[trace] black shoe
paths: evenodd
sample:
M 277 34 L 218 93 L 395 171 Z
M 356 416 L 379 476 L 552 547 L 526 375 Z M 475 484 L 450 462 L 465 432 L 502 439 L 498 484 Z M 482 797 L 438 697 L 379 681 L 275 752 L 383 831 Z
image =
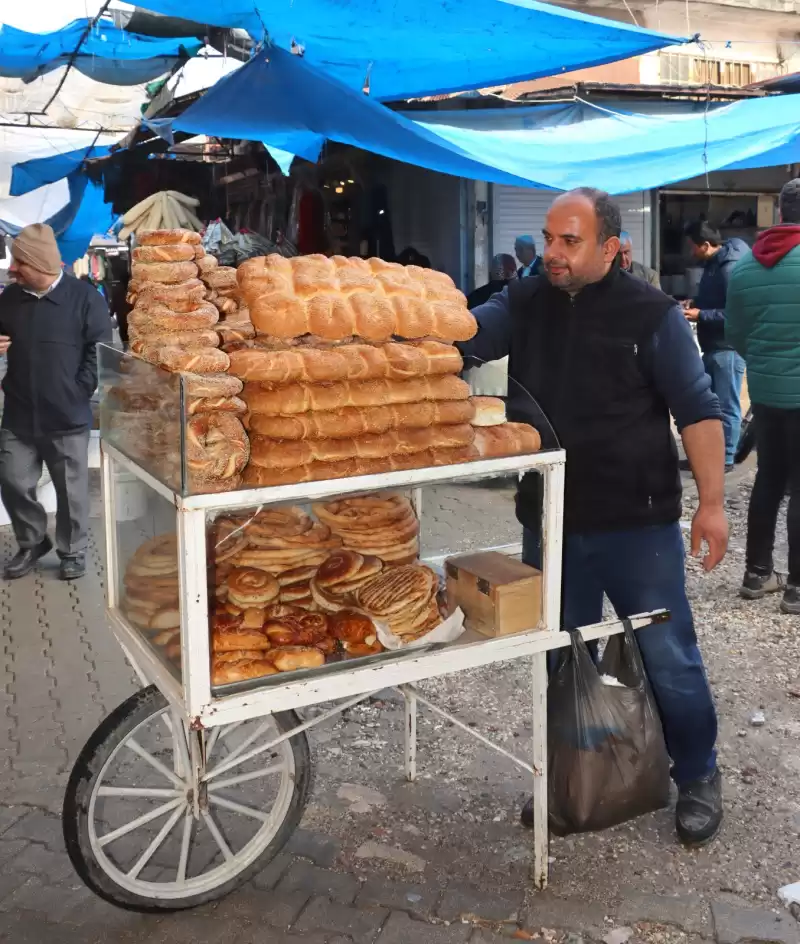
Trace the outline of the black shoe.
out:
M 532 796 L 525 804 L 522 809 L 520 817 L 522 824 L 528 828 L 533 828 L 534 824 L 534 804 Z
M 735 463 L 725 464 L 725 474 L 729 474 L 730 473 L 735 469 Z
M 75 580 L 85 575 L 86 571 L 86 563 L 84 553 L 77 555 L 62 557 L 59 576 L 62 581 Z
M 681 841 L 687 846 L 702 846 L 714 839 L 720 828 L 723 816 L 723 807 L 721 787 L 721 773 L 716 769 L 712 775 L 680 786 L 676 812 L 676 830 Z
M 685 472 L 692 472 L 690 463 L 688 459 L 684 459 L 679 461 L 679 465 L 680 471 Z
M 746 571 L 740 591 L 740 595 L 745 599 L 754 600 L 761 599 L 768 594 L 786 590 L 786 580 L 782 574 L 775 572 L 765 576 L 752 572 Z
M 785 590 L 783 598 L 780 607 L 781 613 L 792 615 L 800 615 L 800 587 L 796 586 L 788 586 Z
M 13 580 L 21 578 L 28 574 L 34 567 L 37 561 L 52 550 L 52 544 L 49 538 L 45 537 L 39 545 L 33 548 L 20 549 L 4 568 L 3 577 L 7 580 Z

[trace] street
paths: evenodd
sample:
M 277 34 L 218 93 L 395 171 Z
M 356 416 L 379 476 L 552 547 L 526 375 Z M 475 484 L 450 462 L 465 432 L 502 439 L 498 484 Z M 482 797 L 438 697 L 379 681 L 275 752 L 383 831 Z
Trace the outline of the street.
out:
M 0 587 L 4 655 L 2 758 L 5 772 L 0 785 L 0 939 L 11 944 L 118 941 L 265 944 L 416 944 L 518 940 L 637 942 L 800 942 L 800 925 L 779 902 L 776 889 L 800 878 L 796 849 L 800 821 L 799 620 L 779 615 L 777 598 L 746 604 L 736 593 L 742 573 L 746 507 L 753 471 L 751 465 L 729 476 L 727 501 L 732 530 L 729 556 L 718 570 L 706 577 L 694 560 L 688 563 L 688 581 L 703 650 L 720 712 L 720 764 L 725 782 L 726 819 L 719 839 L 702 851 L 686 852 L 675 841 L 670 809 L 601 834 L 552 840 L 551 887 L 542 894 L 530 888 L 531 848 L 517 815 L 528 788 L 523 773 L 431 714 L 420 715 L 420 780 L 410 785 L 402 777 L 403 705 L 388 693 L 310 730 L 318 775 L 303 825 L 286 848 L 253 882 L 217 904 L 165 917 L 128 914 L 100 901 L 81 885 L 64 851 L 59 813 L 70 765 L 100 720 L 137 687 L 105 623 L 101 526 L 93 517 L 89 574 L 74 585 L 57 581 L 55 558 L 45 559 L 38 574 Z M 426 682 L 422 690 L 469 724 L 524 757 L 530 708 L 526 666 L 520 661 Z M 510 486 L 440 488 L 426 498 L 423 524 L 425 549 L 430 553 L 518 541 Z M 13 553 L 12 535 L 1 529 L 2 554 Z M 785 531 L 780 530 L 778 561 L 785 565 Z M 689 487 L 684 516 L 688 522 L 695 498 Z

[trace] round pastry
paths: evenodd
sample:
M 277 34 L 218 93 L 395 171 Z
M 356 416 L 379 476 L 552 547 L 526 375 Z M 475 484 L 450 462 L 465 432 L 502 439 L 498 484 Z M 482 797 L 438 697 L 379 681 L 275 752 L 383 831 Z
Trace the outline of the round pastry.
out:
M 188 243 L 194 245 L 200 244 L 201 240 L 200 234 L 190 230 L 180 229 L 163 229 L 159 230 L 149 230 L 136 233 L 136 237 L 137 243 L 141 246 L 157 246 L 174 244 L 179 243 Z
M 363 556 L 353 551 L 343 549 L 332 552 L 320 566 L 314 579 L 317 585 L 324 589 L 332 588 L 339 583 L 351 580 L 362 568 L 364 561 Z
M 314 566 L 301 566 L 286 570 L 276 576 L 281 587 L 291 586 L 298 584 L 307 584 L 315 574 L 318 569 Z
M 138 263 L 179 262 L 195 260 L 195 247 L 188 243 L 175 243 L 164 245 L 144 245 L 135 247 L 132 252 L 132 261 Z
M 165 646 L 173 641 L 175 638 L 180 636 L 180 629 L 166 629 L 161 631 L 150 640 L 156 645 L 161 646 Z
M 326 662 L 323 654 L 318 648 L 307 646 L 287 646 L 275 650 L 271 658 L 271 662 L 278 671 L 284 672 L 321 667 Z
M 230 479 L 240 473 L 246 464 L 249 456 L 249 441 L 242 425 L 236 417 L 225 413 L 198 414 L 187 422 L 185 440 L 187 469 L 199 481 L 207 482 Z
M 263 631 L 273 646 L 284 646 L 297 644 L 299 641 L 297 637 L 299 632 L 294 622 L 290 620 L 273 620 L 267 621 L 264 625 Z
M 218 565 L 228 560 L 237 554 L 248 545 L 248 539 L 243 524 L 230 518 L 218 518 L 215 523 L 215 531 L 212 544 L 213 548 L 213 556 L 216 563 Z M 217 573 L 219 577 L 219 567 Z
M 164 651 L 165 656 L 172 662 L 179 664 L 181 657 L 181 646 L 179 638 L 174 640 L 165 646 Z
M 197 277 L 198 270 L 194 262 L 165 262 L 147 263 L 133 262 L 131 269 L 132 279 L 146 283 L 159 283 L 174 284 L 183 282 Z
M 210 374 L 202 375 L 189 372 L 180 372 L 183 381 L 186 397 L 191 398 L 235 397 L 243 390 L 243 382 L 235 377 Z
M 402 495 L 373 495 L 348 498 L 312 505 L 312 509 L 319 520 L 330 526 L 335 533 L 340 529 L 367 532 L 407 518 L 410 512 L 413 517 L 413 509 L 409 500 Z
M 373 615 L 384 618 L 392 617 L 404 611 L 416 612 L 426 606 L 438 587 L 438 577 L 430 568 L 420 565 L 407 565 L 388 569 L 366 583 L 357 591 L 356 595 L 359 606 Z
M 313 519 L 300 508 L 292 506 L 284 508 L 268 509 L 260 511 L 254 518 L 250 527 L 250 531 L 266 537 L 294 537 L 310 531 L 314 525 Z
M 200 276 L 203 277 L 218 267 L 219 263 L 217 258 L 210 254 L 206 254 L 198 258 L 196 257 L 195 261 L 199 271 Z
M 214 348 L 194 350 L 185 350 L 179 347 L 166 346 L 159 349 L 157 353 L 157 363 L 169 370 L 175 372 L 219 373 L 227 371 L 230 364 L 229 356 L 222 351 Z
M 296 618 L 296 622 L 303 630 L 308 631 L 316 635 L 324 635 L 328 633 L 329 629 L 329 618 L 326 614 L 320 613 L 307 613 Z
M 359 658 L 380 653 L 384 651 L 382 644 L 375 637 L 375 641 L 371 644 L 365 642 L 361 643 L 344 642 L 342 645 L 348 656 L 352 658 Z
M 177 537 L 173 534 L 166 534 L 152 538 L 140 546 L 129 562 L 127 572 L 134 577 L 162 576 L 172 574 L 177 574 L 178 567 L 177 550 Z
M 270 650 L 233 650 L 214 653 L 213 658 L 215 664 L 219 665 L 225 663 L 238 662 L 247 659 L 268 659 Z
M 330 613 L 337 613 L 347 605 L 339 598 L 317 584 L 316 580 L 312 578 L 310 582 L 310 588 L 313 601 L 321 610 Z
M 216 659 L 212 664 L 211 673 L 211 681 L 213 685 L 221 685 L 235 682 L 246 681 L 270 675 L 275 675 L 278 671 L 270 661 L 262 659 L 241 659 L 237 661 L 217 663 Z
M 285 603 L 293 603 L 302 607 L 305 603 L 313 601 L 313 597 L 311 596 L 310 583 L 308 582 L 281 587 L 279 597 L 279 601 Z
M 282 620 L 288 617 L 296 617 L 305 615 L 306 610 L 296 605 L 274 604 L 267 607 L 265 611 L 266 620 L 274 619 L 277 620 Z
M 376 634 L 375 626 L 371 619 L 361 612 L 350 609 L 344 609 L 330 617 L 330 634 L 335 638 L 343 642 L 354 643 L 362 643 L 371 638 L 375 638 Z
M 245 608 L 259 606 L 263 607 L 277 598 L 280 589 L 277 580 L 265 571 L 248 568 L 234 568 L 228 578 L 228 596 L 230 601 L 236 605 Z

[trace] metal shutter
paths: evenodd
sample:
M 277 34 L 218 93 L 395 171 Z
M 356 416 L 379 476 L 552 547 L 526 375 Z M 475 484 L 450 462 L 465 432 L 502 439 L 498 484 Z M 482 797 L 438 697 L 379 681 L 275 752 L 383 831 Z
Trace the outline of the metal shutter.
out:
M 492 255 L 503 252 L 513 254 L 514 241 L 518 235 L 531 234 L 535 239 L 539 253 L 543 249 L 541 233 L 547 211 L 558 192 L 499 185 L 492 185 Z M 619 196 L 615 198 L 621 209 L 623 228 L 631 234 L 635 259 L 648 265 L 651 254 L 650 204 L 649 192 L 643 191 Z

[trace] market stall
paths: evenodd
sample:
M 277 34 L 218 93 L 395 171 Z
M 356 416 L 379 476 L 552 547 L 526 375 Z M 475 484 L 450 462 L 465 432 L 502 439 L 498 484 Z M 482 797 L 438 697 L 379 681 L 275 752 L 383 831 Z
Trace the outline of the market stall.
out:
M 502 401 L 469 397 L 455 340 L 469 338 L 477 330 L 461 294 L 442 273 L 371 260 L 273 255 L 249 260 L 230 272 L 206 259 L 195 233 L 143 232 L 133 258 L 132 354 L 100 347 L 101 414 L 109 624 L 146 687 L 105 720 L 83 749 L 70 778 L 63 811 L 67 848 L 77 871 L 94 892 L 123 907 L 144 910 L 181 909 L 219 898 L 266 866 L 300 821 L 310 790 L 312 764 L 305 730 L 386 688 L 399 688 L 406 704 L 405 773 L 416 776 L 416 711 L 421 703 L 531 773 L 535 801 L 534 876 L 539 888 L 547 881 L 547 651 L 570 644 L 570 634 L 559 632 L 564 452 L 542 449 L 538 431 L 524 422 L 507 422 Z M 511 560 L 506 547 L 464 556 L 422 552 L 426 488 L 537 471 L 544 479 L 543 570 Z M 519 657 L 531 658 L 532 756 L 522 760 L 435 706 L 415 686 L 425 679 Z M 581 630 L 587 640 L 620 632 L 623 624 L 607 623 Z M 332 702 L 334 706 L 301 720 L 296 710 Z M 650 613 L 630 621 L 636 629 L 664 616 Z

